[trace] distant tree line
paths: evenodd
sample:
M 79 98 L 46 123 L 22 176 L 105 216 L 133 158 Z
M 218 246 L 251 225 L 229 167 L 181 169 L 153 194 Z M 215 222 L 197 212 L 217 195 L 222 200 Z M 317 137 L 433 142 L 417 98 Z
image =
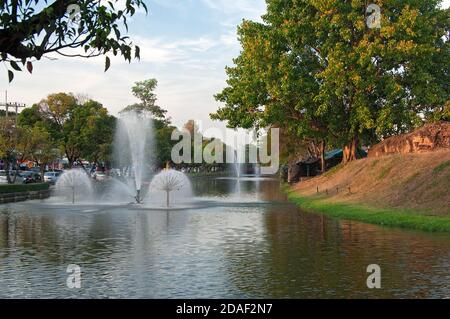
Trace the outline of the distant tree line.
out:
M 100 102 L 81 97 L 77 97 L 70 93 L 55 93 L 28 108 L 24 109 L 19 115 L 6 117 L 4 113 L 0 113 L 0 156 L 4 161 L 9 183 L 14 183 L 15 176 L 10 176 L 9 171 L 17 168 L 17 164 L 26 161 L 32 161 L 44 171 L 46 166 L 63 157 L 67 158 L 69 168 L 73 167 L 74 163 L 85 161 L 99 165 L 105 163 L 109 165 L 112 159 L 114 134 L 117 120 Z M 154 79 L 141 82 L 137 82 L 133 88 L 133 93 L 141 102 L 125 108 L 124 111 L 135 109 L 147 109 L 153 114 L 156 148 L 156 154 L 152 159 L 156 165 L 162 167 L 166 161 L 170 161 L 172 144 L 171 137 L 172 132 L 175 128 L 166 116 L 166 111 L 155 104 L 156 98 L 153 91 L 158 83 Z
M 81 96 L 76 96 L 70 93 L 54 93 L 16 115 L 11 113 L 7 118 L 4 111 L 0 113 L 0 157 L 4 162 L 4 168 L 7 173 L 8 183 L 14 183 L 16 178 L 19 164 L 28 161 L 34 162 L 35 166 L 40 167 L 42 179 L 46 167 L 61 158 L 66 158 L 68 162 L 68 168 L 72 168 L 75 163 L 89 162 L 97 165 L 110 167 L 119 164 L 114 162 L 114 140 L 117 120 L 100 102 Z M 150 113 L 153 122 L 154 136 L 153 144 L 154 150 L 147 160 L 157 168 L 162 168 L 171 162 L 171 154 L 173 146 L 178 142 L 171 139 L 173 131 L 178 129 L 171 124 L 166 110 L 157 105 L 157 98 L 154 92 L 157 86 L 157 82 L 154 78 L 136 83 L 132 88 L 133 95 L 138 99 L 137 103 L 125 107 L 120 113 L 133 111 Z M 195 131 L 195 121 L 188 121 L 183 128 L 191 133 L 192 137 L 201 132 Z M 192 168 L 208 170 L 207 164 L 191 164 Z M 211 140 L 202 136 L 203 148 Z M 14 171 L 12 177 L 9 171 Z

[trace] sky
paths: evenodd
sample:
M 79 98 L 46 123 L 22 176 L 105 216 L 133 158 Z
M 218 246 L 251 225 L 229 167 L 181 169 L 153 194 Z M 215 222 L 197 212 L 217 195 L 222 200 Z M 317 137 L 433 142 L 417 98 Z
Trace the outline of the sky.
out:
M 175 125 L 180 126 L 190 119 L 202 121 L 204 127 L 218 126 L 209 119 L 209 113 L 214 112 L 221 105 L 212 97 L 226 85 L 225 65 L 232 65 L 232 59 L 239 54 L 240 48 L 236 35 L 236 27 L 244 19 L 259 20 L 265 9 L 265 0 L 147 0 L 148 14 L 139 11 L 129 23 L 131 39 L 141 48 L 141 59 L 130 64 L 121 58 L 112 57 L 110 70 L 104 72 L 104 57 L 87 59 L 58 57 L 57 61 L 43 60 L 35 62 L 32 76 L 27 72 L 15 72 L 15 77 L 12 83 L 8 84 L 6 69 L 0 72 L 0 100 L 4 102 L 4 91 L 8 90 L 8 101 L 13 102 L 22 102 L 30 106 L 52 93 L 67 92 L 85 95 L 102 103 L 114 116 L 127 105 L 137 102 L 130 92 L 134 82 L 156 77 L 158 81 L 157 95 L 159 105 L 167 110 Z
M 104 58 L 83 59 L 79 58 L 66 58 L 59 56 L 57 61 L 44 59 L 35 63 L 32 76 L 27 72 L 15 72 L 15 80 L 8 84 L 6 69 L 0 72 L 0 99 L 4 101 L 4 91 L 8 90 L 8 101 L 13 102 L 21 102 L 30 106 L 52 93 L 65 92 L 85 95 L 102 103 L 114 116 L 127 105 L 137 102 L 130 92 L 134 82 L 156 77 L 159 83 L 156 91 L 159 105 L 167 110 L 175 125 L 181 126 L 190 119 L 201 121 L 204 129 L 211 127 L 224 128 L 224 123 L 212 122 L 208 114 L 215 111 L 222 105 L 214 99 L 214 94 L 219 93 L 226 85 L 225 66 L 232 65 L 232 59 L 239 55 L 240 48 L 236 35 L 236 28 L 244 18 L 259 21 L 266 8 L 264 0 L 146 0 L 149 13 L 138 12 L 129 22 L 130 36 L 141 49 L 141 60 L 129 64 L 121 58 L 112 58 L 112 64 L 108 72 L 104 72 Z M 445 0 L 444 7 L 450 6 L 450 0 Z

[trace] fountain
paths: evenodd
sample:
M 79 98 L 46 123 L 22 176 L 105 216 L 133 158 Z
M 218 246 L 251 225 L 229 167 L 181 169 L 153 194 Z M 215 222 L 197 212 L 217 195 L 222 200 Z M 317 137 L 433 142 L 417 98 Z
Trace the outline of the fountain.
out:
M 146 163 L 151 163 L 147 150 L 153 149 L 153 134 L 152 119 L 149 113 L 130 111 L 121 114 L 118 123 L 115 142 L 116 149 L 116 153 L 120 166 L 131 168 L 131 174 L 134 179 L 135 194 L 134 198 L 137 204 L 141 204 L 143 200 L 142 185 L 144 178 L 146 178 Z
M 165 203 L 166 207 L 170 207 L 171 201 L 171 193 L 172 195 L 172 201 L 182 202 L 188 200 L 192 195 L 191 184 L 189 180 L 186 175 L 178 171 L 173 170 L 169 169 L 166 169 L 154 177 L 150 185 L 150 193 L 155 196 L 151 196 L 152 199 L 152 203 L 156 203 L 159 200 L 165 198 Z
M 237 179 L 240 179 L 241 175 L 241 164 L 239 156 L 239 152 L 237 149 L 235 152 L 235 163 L 234 163 L 236 175 Z
M 92 199 L 93 191 L 92 183 L 89 176 L 87 174 L 83 169 L 72 169 L 63 173 L 56 183 L 55 187 L 57 196 L 66 198 L 71 200 L 72 204 L 74 204 L 78 201 L 82 201 L 86 202 Z
M 56 194 L 60 197 L 69 198 L 73 204 L 81 201 L 92 206 L 94 203 L 93 199 L 96 198 L 96 206 L 117 206 L 136 204 L 135 209 L 178 209 L 192 206 L 192 189 L 191 184 L 187 176 L 181 172 L 171 170 L 167 168 L 151 179 L 149 166 L 153 163 L 154 147 L 153 121 L 150 113 L 130 111 L 121 114 L 118 121 L 114 143 L 115 156 L 114 163 L 120 170 L 119 176 L 98 182 L 93 185 L 91 179 L 84 170 L 80 169 L 69 170 L 63 174 L 56 185 Z M 183 207 L 174 204 L 185 204 Z

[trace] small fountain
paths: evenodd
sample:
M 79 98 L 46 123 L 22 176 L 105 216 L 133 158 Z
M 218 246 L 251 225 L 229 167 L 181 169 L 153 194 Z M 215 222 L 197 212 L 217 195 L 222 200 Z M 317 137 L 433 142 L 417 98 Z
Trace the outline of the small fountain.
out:
M 72 204 L 74 204 L 78 201 L 82 201 L 86 202 L 92 199 L 93 191 L 92 183 L 90 178 L 87 174 L 83 169 L 71 169 L 70 171 L 64 172 L 58 180 L 55 186 L 57 196 L 63 197 L 71 200 Z
M 169 169 L 166 169 L 154 177 L 150 185 L 151 198 L 152 202 L 166 198 L 165 199 L 165 203 L 166 207 L 170 207 L 171 203 L 171 193 L 173 201 L 184 201 L 188 199 L 192 196 L 191 184 L 189 180 L 186 175 L 181 172 Z

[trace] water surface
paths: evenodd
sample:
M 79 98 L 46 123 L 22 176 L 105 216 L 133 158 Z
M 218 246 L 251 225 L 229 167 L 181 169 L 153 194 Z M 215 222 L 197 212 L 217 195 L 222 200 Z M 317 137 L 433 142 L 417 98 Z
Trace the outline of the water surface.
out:
M 353 222 L 332 220 L 320 215 L 305 214 L 286 201 L 277 180 L 247 178 L 239 182 L 232 179 L 201 178 L 193 180 L 194 196 L 214 204 L 202 209 L 167 211 L 146 211 L 123 208 L 87 207 L 48 207 L 26 203 L 0 206 L 0 297 L 75 298 L 365 298 L 450 298 L 450 234 L 432 234 L 385 228 Z M 366 285 L 366 267 L 371 264 L 379 264 L 382 270 L 382 290 L 369 290 Z M 82 270 L 82 288 L 77 291 L 66 288 L 67 268 L 68 264 L 78 264 Z

